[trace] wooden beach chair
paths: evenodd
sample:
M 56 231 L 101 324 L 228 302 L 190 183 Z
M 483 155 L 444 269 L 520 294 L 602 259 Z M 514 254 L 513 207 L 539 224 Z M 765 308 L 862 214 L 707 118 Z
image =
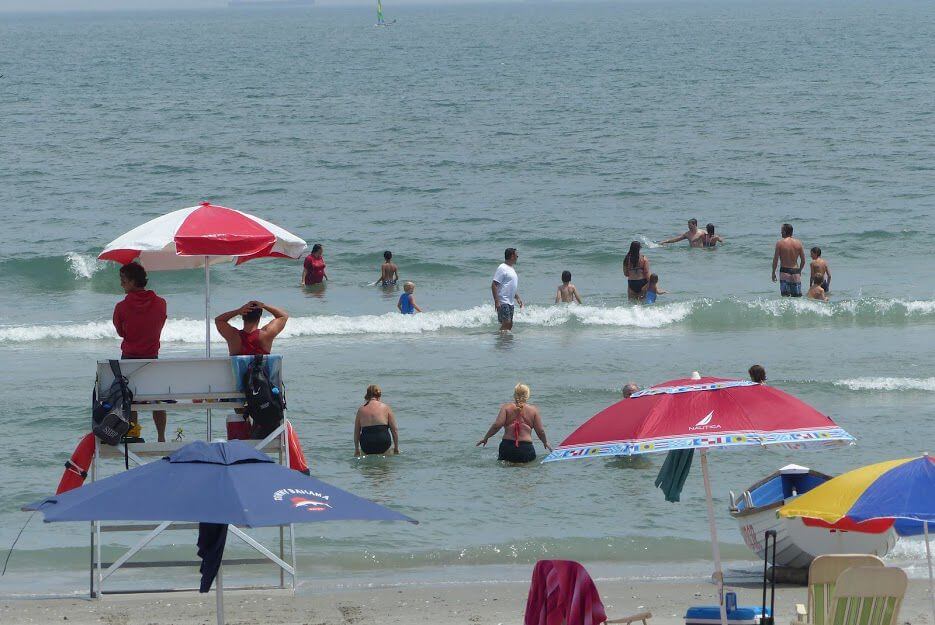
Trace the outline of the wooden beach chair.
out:
M 842 572 L 853 567 L 885 567 L 883 561 L 877 556 L 862 554 L 836 554 L 819 556 L 813 560 L 809 568 L 807 607 L 802 604 L 796 604 L 796 618 L 793 622 L 794 625 L 831 625 L 828 619 L 831 609 L 831 599 L 837 579 Z
M 831 609 L 827 620 L 828 625 L 895 625 L 908 584 L 907 576 L 903 570 L 895 567 L 853 567 L 844 571 L 838 578 L 831 596 Z

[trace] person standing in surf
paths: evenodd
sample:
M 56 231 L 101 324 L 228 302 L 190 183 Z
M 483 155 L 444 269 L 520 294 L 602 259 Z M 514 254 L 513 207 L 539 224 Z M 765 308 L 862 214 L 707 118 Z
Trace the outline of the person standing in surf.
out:
M 514 311 L 514 301 L 523 309 L 524 303 L 517 292 L 518 284 L 518 276 L 514 268 L 518 258 L 517 250 L 511 247 L 506 249 L 504 253 L 505 260 L 496 270 L 491 286 L 494 305 L 500 325 L 500 332 L 512 331 Z
M 779 278 L 781 297 L 802 297 L 801 274 L 805 264 L 805 257 L 803 245 L 799 240 L 793 237 L 793 228 L 792 224 L 784 223 L 781 228 L 781 238 L 775 245 L 772 267 L 772 281 L 777 282 L 776 270 L 778 265 L 780 272 Z
M 387 288 L 395 286 L 398 280 L 398 268 L 396 264 L 392 262 L 393 253 L 388 250 L 383 253 L 384 261 L 381 266 L 381 274 L 379 279 L 373 284 Z
M 258 301 L 250 301 L 237 309 L 223 313 L 215 318 L 215 324 L 218 331 L 227 342 L 230 355 L 265 355 L 271 353 L 273 341 L 283 330 L 289 317 L 287 312 L 279 308 L 264 304 Z M 260 329 L 259 322 L 265 309 L 275 317 Z M 238 329 L 230 324 L 230 320 L 239 315 L 242 319 L 244 329 Z
M 659 245 L 665 245 L 683 240 L 687 240 L 691 248 L 700 248 L 704 246 L 704 234 L 698 228 L 698 221 L 694 217 L 687 221 L 688 231 L 678 236 L 666 240 L 660 241 Z
M 816 275 L 821 276 L 820 284 L 825 295 L 828 295 L 830 291 L 831 273 L 827 262 L 822 256 L 822 252 L 820 247 L 816 246 L 811 248 L 810 253 L 811 260 L 810 265 L 810 275 L 813 280 Z
M 121 267 L 119 271 L 120 284 L 127 296 L 115 305 L 112 320 L 117 334 L 123 339 L 121 345 L 121 359 L 157 359 L 160 346 L 161 333 L 167 319 L 167 305 L 165 300 L 146 288 L 148 279 L 145 269 L 135 261 Z M 159 442 L 165 442 L 165 434 L 167 415 L 163 409 L 152 412 Z M 137 411 L 130 413 L 131 428 L 126 435 L 130 439 L 139 439 L 141 434 Z
M 535 431 L 546 450 L 552 451 L 546 435 L 538 408 L 528 402 L 531 392 L 527 385 L 521 383 L 514 386 L 514 402 L 502 404 L 495 420 L 485 435 L 475 446 L 486 446 L 489 439 L 502 429 L 504 433 L 498 449 L 498 460 L 511 463 L 525 464 L 535 460 L 536 454 L 532 439 L 532 432 Z
M 382 402 L 382 389 L 377 385 L 372 384 L 367 387 L 364 398 L 365 402 L 357 411 L 355 418 L 354 434 L 355 456 L 368 455 L 385 455 L 392 448 L 392 454 L 399 454 L 398 431 L 395 416 L 390 406 Z
M 303 265 L 302 284 L 308 286 L 319 284 L 328 279 L 326 272 L 326 264 L 323 258 L 323 246 L 319 243 L 314 244 L 310 253 L 304 261 Z
M 623 261 L 623 272 L 627 279 L 628 283 L 628 298 L 631 300 L 638 300 L 642 295 L 643 288 L 647 285 L 650 274 L 650 267 L 648 259 L 641 254 L 641 245 L 639 241 L 632 241 L 628 252 Z

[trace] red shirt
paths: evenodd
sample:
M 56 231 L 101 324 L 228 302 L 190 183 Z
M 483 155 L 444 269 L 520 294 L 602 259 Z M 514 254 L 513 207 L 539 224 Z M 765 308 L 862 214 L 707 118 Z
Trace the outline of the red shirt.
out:
M 306 271 L 305 284 L 308 285 L 321 283 L 324 277 L 326 265 L 322 257 L 316 258 L 313 254 L 306 257 L 304 263 L 304 267 Z
M 161 332 L 167 319 L 167 311 L 166 301 L 150 290 L 129 291 L 124 299 L 116 304 L 113 315 L 113 323 L 118 335 L 123 338 L 121 349 L 123 357 L 154 358 L 158 356 Z
M 260 330 L 256 329 L 250 332 L 246 332 L 243 330 L 238 330 L 241 342 L 241 347 L 237 355 L 265 355 L 271 353 L 263 347 L 260 341 Z

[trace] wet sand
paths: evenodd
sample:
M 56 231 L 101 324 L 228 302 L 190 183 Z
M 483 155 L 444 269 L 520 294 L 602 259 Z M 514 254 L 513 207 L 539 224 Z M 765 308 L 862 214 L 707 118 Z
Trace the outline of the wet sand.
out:
M 495 624 L 510 625 L 522 623 L 528 583 L 489 583 L 412 586 L 292 596 L 288 591 L 247 591 L 229 592 L 225 595 L 227 623 L 243 625 L 266 624 L 299 625 L 361 625 L 383 623 L 448 625 L 452 624 Z M 75 598 L 27 599 L 0 599 L 0 624 L 11 625 L 62 623 L 73 625 L 209 625 L 215 622 L 215 594 L 174 593 L 168 594 L 106 596 L 102 601 Z M 652 611 L 652 625 L 681 625 L 686 606 L 712 603 L 713 585 L 694 583 L 636 580 L 598 580 L 597 584 L 610 619 L 646 610 Z M 925 580 L 912 580 L 897 623 L 917 625 L 932 625 Z M 791 621 L 794 603 L 806 601 L 805 587 L 777 588 L 776 625 L 786 625 Z M 758 586 L 736 588 L 741 605 L 758 604 L 762 594 Z

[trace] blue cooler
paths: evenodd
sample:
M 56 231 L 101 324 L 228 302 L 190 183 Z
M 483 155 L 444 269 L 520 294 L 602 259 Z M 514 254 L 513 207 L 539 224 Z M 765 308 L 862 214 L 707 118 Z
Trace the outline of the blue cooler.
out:
M 684 618 L 686 625 L 720 625 L 720 606 L 699 606 L 689 608 Z M 751 607 L 741 607 L 727 610 L 728 625 L 759 625 L 762 615 L 762 610 L 761 606 Z

